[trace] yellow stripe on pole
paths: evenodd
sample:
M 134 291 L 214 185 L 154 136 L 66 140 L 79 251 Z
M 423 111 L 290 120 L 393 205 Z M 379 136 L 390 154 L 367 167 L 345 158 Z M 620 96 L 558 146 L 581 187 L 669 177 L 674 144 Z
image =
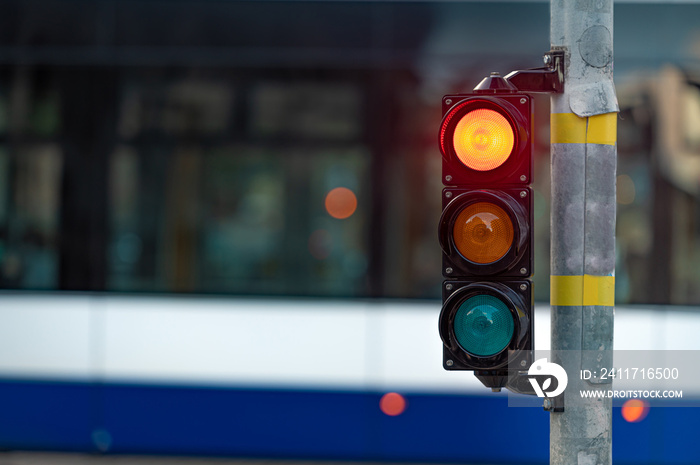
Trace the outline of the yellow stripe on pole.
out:
M 617 138 L 617 113 L 609 113 L 582 118 L 572 113 L 552 113 L 550 121 L 551 127 L 551 143 L 586 143 L 606 145 L 615 145 Z
M 550 280 L 551 289 L 550 293 L 551 305 L 562 306 L 614 306 L 614 300 L 615 280 L 614 276 L 595 276 L 589 275 L 567 276 L 559 276 L 551 275 Z

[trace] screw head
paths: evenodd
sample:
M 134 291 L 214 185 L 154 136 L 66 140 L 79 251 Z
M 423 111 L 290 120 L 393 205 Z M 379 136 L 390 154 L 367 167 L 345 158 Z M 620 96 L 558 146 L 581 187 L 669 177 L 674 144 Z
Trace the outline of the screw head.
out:
M 543 402 L 543 408 L 548 411 L 552 409 L 552 404 L 550 399 L 546 398 L 545 398 Z
M 453 268 L 449 267 L 448 266 L 445 270 L 446 275 L 447 274 L 449 274 L 453 273 Z
M 527 269 L 523 267 L 524 268 L 522 268 L 519 270 L 521 274 L 526 275 L 527 273 Z
M 525 198 L 527 195 L 527 191 L 521 191 L 520 193 L 520 197 L 523 198 Z
M 552 59 L 551 55 L 547 54 L 546 53 L 543 57 L 543 60 L 545 65 L 549 65 L 551 63 Z
M 451 284 L 446 284 L 445 288 L 447 289 L 445 290 L 451 291 L 453 289 L 453 285 Z
M 450 367 L 453 366 L 454 363 L 453 360 L 448 360 L 445 362 L 446 366 Z
M 520 177 L 520 181 L 525 182 L 527 180 L 527 176 L 525 175 L 521 175 Z
M 520 364 L 522 367 L 526 366 L 527 362 L 526 360 L 521 360 Z
M 445 102 L 446 105 L 450 105 L 452 104 L 452 100 L 450 99 L 446 99 Z
M 445 181 L 447 182 L 451 182 L 452 180 L 453 179 L 451 175 L 446 175 L 445 177 Z
M 448 191 L 446 192 L 445 193 L 445 197 L 449 199 L 450 198 L 452 197 L 452 192 Z
M 527 289 L 527 285 L 526 284 L 522 284 L 519 286 L 520 290 L 525 291 Z M 522 272 L 524 269 L 524 268 L 520 271 Z
M 521 104 L 523 104 L 527 103 L 527 99 L 525 98 L 521 98 L 520 101 Z

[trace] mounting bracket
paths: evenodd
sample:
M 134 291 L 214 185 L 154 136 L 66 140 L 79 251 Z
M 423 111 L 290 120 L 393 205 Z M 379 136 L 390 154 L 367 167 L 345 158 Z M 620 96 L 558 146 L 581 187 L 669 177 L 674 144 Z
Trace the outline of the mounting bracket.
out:
M 503 78 L 518 89 L 518 91 L 529 93 L 560 93 L 564 92 L 564 70 L 565 50 L 551 50 L 544 54 L 545 67 L 513 71 Z

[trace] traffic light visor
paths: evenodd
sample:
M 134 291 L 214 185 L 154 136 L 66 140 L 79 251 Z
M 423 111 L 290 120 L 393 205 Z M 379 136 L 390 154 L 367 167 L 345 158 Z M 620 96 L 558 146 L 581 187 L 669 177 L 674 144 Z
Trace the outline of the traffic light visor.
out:
M 464 114 L 455 127 L 453 138 L 453 145 L 456 156 L 466 167 L 479 171 L 489 171 L 497 168 L 507 161 L 513 150 L 515 143 L 515 136 L 513 128 L 506 117 L 497 111 L 486 108 L 478 108 Z
M 469 298 L 461 304 L 454 317 L 454 333 L 458 343 L 467 352 L 477 356 L 486 357 L 496 355 L 505 349 L 512 339 L 515 327 L 512 315 L 507 305 L 497 297 L 486 294 L 481 294 Z
M 502 259 L 512 247 L 515 235 L 513 223 L 504 209 L 492 202 L 476 202 L 468 205 L 458 214 L 453 226 L 453 239 L 455 246 L 462 256 L 473 263 L 482 264 L 490 264 Z

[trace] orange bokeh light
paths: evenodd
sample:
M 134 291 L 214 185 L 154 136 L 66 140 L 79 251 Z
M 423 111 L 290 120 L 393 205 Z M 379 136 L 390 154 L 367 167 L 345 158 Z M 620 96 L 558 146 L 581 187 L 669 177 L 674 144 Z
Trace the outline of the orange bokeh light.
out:
M 349 217 L 356 211 L 357 205 L 357 199 L 354 193 L 350 189 L 343 187 L 337 187 L 328 192 L 325 199 L 325 208 L 329 215 L 338 219 L 344 219 Z
M 648 403 L 643 400 L 639 399 L 630 399 L 625 402 L 622 406 L 621 413 L 624 419 L 629 422 L 639 422 L 643 420 L 647 415 L 649 411 L 649 407 Z
M 380 401 L 380 408 L 383 413 L 390 416 L 396 416 L 401 414 L 405 411 L 407 403 L 404 397 L 400 394 L 394 392 L 390 392 L 383 395 Z

